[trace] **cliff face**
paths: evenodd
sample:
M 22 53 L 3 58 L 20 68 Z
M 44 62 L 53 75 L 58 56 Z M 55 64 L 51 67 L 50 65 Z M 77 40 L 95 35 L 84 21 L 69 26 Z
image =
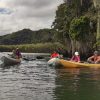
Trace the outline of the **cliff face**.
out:
M 91 0 L 64 0 L 65 2 L 66 3 L 62 4 L 59 6 L 57 12 L 56 10 L 56 15 L 54 23 L 53 22 L 54 29 L 57 29 L 58 30 L 58 34 L 57 35 L 61 37 L 62 37 L 62 42 L 65 43 L 65 44 L 68 49 L 68 53 L 70 50 L 70 53 L 74 53 L 75 51 L 79 51 L 82 55 L 87 54 L 93 51 L 93 48 L 96 42 L 95 39 L 96 41 L 96 34 L 97 28 L 96 30 L 97 22 L 97 12 L 94 6 L 93 5 L 93 1 Z
M 63 0 L 65 3 L 70 4 L 72 3 L 72 0 Z

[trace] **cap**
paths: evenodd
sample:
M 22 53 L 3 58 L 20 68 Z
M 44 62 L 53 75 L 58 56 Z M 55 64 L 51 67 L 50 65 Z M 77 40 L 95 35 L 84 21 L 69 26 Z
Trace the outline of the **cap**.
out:
M 75 52 L 76 57 L 78 55 L 80 54 L 77 52 Z

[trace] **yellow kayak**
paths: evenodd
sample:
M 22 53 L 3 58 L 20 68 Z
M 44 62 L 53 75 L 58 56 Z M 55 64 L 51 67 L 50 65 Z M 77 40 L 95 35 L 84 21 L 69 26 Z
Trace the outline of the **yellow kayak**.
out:
M 64 67 L 74 68 L 79 67 L 100 67 L 100 64 L 95 64 L 83 63 L 74 62 L 61 59 L 61 61 L 60 59 L 58 63 Z

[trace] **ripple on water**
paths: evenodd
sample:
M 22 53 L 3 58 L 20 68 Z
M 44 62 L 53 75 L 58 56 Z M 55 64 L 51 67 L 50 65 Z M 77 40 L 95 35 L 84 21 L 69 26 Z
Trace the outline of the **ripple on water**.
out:
M 30 61 L 28 62 L 24 61 L 18 66 L 13 66 L 9 68 L 5 69 L 4 68 L 2 69 L 1 67 L 0 72 L 0 100 L 53 100 L 53 94 L 55 86 L 55 79 L 56 75 L 55 74 L 55 70 L 50 67 L 48 67 L 46 61 Z
M 56 68 L 47 66 L 47 62 L 44 60 L 34 60 L 32 61 L 22 61 L 22 63 L 20 65 L 5 67 L 4 68 L 0 67 L 0 100 L 99 100 L 100 98 L 100 69 L 90 68 L 69 68 L 71 69 L 65 68 Z

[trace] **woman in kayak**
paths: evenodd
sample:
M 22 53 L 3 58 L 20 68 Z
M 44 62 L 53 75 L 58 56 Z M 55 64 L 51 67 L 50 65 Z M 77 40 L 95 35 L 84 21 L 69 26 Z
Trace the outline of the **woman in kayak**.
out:
M 100 56 L 98 51 L 95 51 L 93 56 L 89 57 L 87 61 L 90 63 L 96 64 L 100 63 Z
M 23 58 L 22 57 L 21 53 L 19 49 L 19 48 L 16 49 L 16 53 L 17 59 Z
M 73 58 L 72 56 L 71 61 L 78 62 L 80 62 L 80 57 L 78 52 L 75 52 Z
M 51 58 L 59 58 L 59 52 L 58 54 L 55 50 L 51 55 Z

